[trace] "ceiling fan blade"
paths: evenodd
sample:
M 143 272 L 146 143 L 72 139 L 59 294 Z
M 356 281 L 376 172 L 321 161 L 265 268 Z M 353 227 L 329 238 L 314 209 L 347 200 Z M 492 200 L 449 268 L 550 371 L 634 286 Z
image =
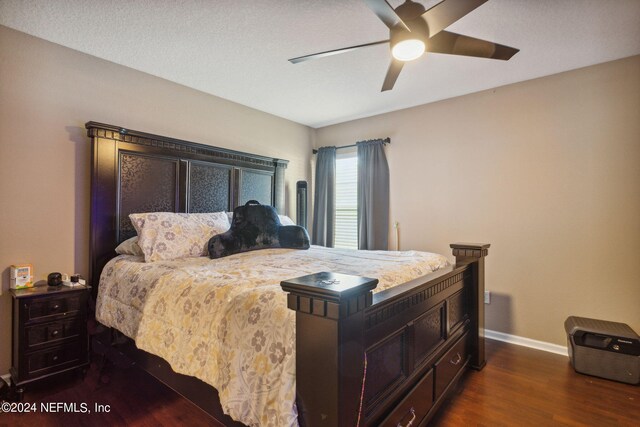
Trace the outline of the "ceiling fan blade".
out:
M 348 52 L 356 49 L 387 43 L 390 41 L 388 40 L 379 41 L 360 45 L 359 45 L 338 49 L 317 53 L 289 59 L 291 63 L 295 64 L 309 60 Z
M 391 5 L 385 0 L 364 0 L 367 5 L 378 17 L 389 29 L 391 29 L 400 24 L 405 30 L 410 31 L 408 27 L 397 14 Z
M 519 49 L 471 37 L 445 31 L 442 31 L 430 38 L 428 42 L 428 52 L 436 53 L 468 56 L 504 60 L 508 60 L 519 51 Z
M 444 0 L 426 11 L 422 16 L 427 22 L 429 29 L 429 36 L 432 37 L 475 9 L 487 1 L 488 0 Z
M 404 62 L 392 58 L 391 62 L 388 69 L 381 91 L 384 92 L 392 89 L 402 69 Z

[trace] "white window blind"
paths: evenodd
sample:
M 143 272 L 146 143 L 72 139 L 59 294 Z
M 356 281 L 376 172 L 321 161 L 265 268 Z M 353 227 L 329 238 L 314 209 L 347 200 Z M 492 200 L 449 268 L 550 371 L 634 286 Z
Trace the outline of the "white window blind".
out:
M 357 153 L 353 150 L 352 152 L 338 153 L 336 160 L 336 213 L 335 224 L 334 247 L 339 248 L 358 249 L 357 208 Z

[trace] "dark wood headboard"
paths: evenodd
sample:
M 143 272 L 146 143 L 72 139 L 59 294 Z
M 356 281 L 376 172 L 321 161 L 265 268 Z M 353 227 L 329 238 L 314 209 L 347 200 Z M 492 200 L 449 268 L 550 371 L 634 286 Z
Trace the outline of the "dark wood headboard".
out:
M 129 213 L 162 211 L 167 212 L 209 212 L 228 211 L 253 199 L 265 204 L 273 205 L 280 213 L 284 213 L 285 193 L 284 173 L 289 161 L 256 155 L 160 136 L 95 122 L 89 122 L 85 124 L 92 143 L 91 219 L 90 240 L 90 282 L 96 295 L 100 274 L 105 264 L 116 255 L 114 250 L 118 243 L 136 234 L 128 218 Z

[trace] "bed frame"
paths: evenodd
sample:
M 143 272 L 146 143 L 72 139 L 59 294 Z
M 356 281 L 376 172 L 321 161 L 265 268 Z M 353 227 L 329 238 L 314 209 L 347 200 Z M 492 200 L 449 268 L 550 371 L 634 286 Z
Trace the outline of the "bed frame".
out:
M 285 280 L 281 286 L 288 294 L 288 307 L 296 312 L 296 380 L 299 420 L 302 426 L 340 427 L 390 425 L 410 426 L 426 425 L 453 389 L 466 368 L 481 369 L 485 363 L 484 338 L 484 263 L 489 244 L 451 244 L 456 261 L 455 265 L 373 295 L 377 280 L 340 278 L 340 284 L 324 280 Z M 95 297 L 102 268 L 114 256 L 116 244 L 136 234 L 128 219 L 128 213 L 153 211 L 202 212 L 227 211 L 252 199 L 275 206 L 279 212 L 284 212 L 285 186 L 284 174 L 288 161 L 249 154 L 130 130 L 89 121 L 85 126 L 92 141 L 91 226 L 90 237 L 90 276 Z M 228 426 L 242 426 L 222 413 L 216 390 L 198 379 L 173 372 L 166 361 L 136 348 L 131 340 L 123 340 L 117 349 L 140 366 Z M 106 348 L 114 343 L 98 340 L 95 348 Z

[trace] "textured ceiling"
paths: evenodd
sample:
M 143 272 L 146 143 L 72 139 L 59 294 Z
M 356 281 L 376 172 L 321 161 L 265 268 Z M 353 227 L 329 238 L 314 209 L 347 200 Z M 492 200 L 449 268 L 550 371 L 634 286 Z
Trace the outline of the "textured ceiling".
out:
M 393 91 L 381 93 L 380 89 L 388 66 L 389 50 L 386 44 L 294 65 L 288 63 L 287 58 L 389 38 L 388 31 L 362 0 L 184 0 L 180 1 L 158 0 L 0 0 L 0 24 L 120 64 L 313 127 L 317 127 L 404 108 L 634 55 L 640 54 L 640 0 L 491 0 L 449 27 L 451 31 L 516 47 L 522 50 L 508 62 L 465 57 L 432 54 L 405 65 Z M 438 0 L 421 0 L 428 7 Z M 398 0 L 389 0 L 393 7 L 402 3 Z

